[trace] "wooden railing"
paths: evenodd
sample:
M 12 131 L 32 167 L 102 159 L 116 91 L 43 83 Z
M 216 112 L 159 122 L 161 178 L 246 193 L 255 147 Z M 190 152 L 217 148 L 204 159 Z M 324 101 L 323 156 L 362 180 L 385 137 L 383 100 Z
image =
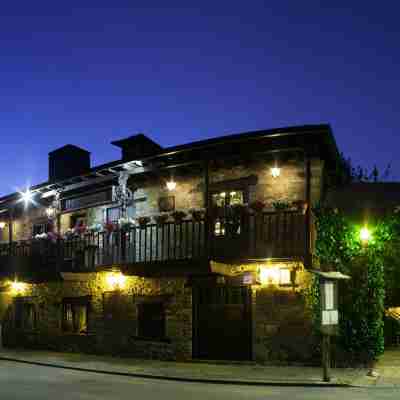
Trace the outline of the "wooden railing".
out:
M 63 271 L 93 270 L 97 266 L 105 266 L 119 264 L 147 263 L 199 259 L 209 257 L 214 259 L 289 258 L 303 257 L 306 253 L 306 231 L 305 216 L 300 213 L 289 211 L 278 213 L 267 212 L 256 214 L 246 214 L 234 219 L 226 217 L 212 219 L 210 226 L 211 231 L 207 236 L 205 220 L 184 220 L 180 222 L 168 222 L 161 225 L 149 224 L 143 227 L 134 227 L 127 230 L 117 230 L 113 232 L 103 232 L 89 233 L 55 241 L 41 239 L 0 245 L 0 269 L 5 259 L 12 257 L 30 257 L 45 264 L 54 264 Z M 208 246 L 204 246 L 208 237 Z

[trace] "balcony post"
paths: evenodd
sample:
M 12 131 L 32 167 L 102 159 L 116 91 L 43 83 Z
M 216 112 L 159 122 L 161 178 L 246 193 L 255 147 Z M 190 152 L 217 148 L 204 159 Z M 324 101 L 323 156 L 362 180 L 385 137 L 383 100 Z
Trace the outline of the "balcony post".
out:
M 210 201 L 209 186 L 209 162 L 207 158 L 204 164 L 204 205 L 205 211 L 204 234 L 204 241 L 205 255 L 208 260 L 210 257 L 210 245 L 209 241 L 210 233 L 210 214 L 209 205 Z
M 311 262 L 312 262 L 311 257 L 312 252 L 311 251 L 311 164 L 310 159 L 307 155 L 305 159 L 306 179 L 305 186 L 306 197 L 306 201 L 308 206 L 306 211 L 305 220 L 305 266 L 309 268 L 312 267 Z

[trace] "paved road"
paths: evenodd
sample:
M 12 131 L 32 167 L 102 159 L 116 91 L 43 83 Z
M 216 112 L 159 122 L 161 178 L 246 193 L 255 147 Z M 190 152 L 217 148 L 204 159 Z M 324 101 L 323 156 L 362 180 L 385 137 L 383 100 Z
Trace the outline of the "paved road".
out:
M 389 388 L 379 389 L 350 389 L 255 387 L 232 385 L 218 385 L 190 383 L 183 383 L 107 375 L 36 366 L 11 362 L 0 361 L 0 400 L 44 400 L 49 399 L 64 400 L 73 400 L 77 399 L 88 400 L 133 399 L 192 400 L 225 399 L 229 400 L 244 399 L 248 400 L 257 399 L 288 399 L 293 400 L 308 399 L 340 400 L 377 399 L 400 399 L 400 389 Z

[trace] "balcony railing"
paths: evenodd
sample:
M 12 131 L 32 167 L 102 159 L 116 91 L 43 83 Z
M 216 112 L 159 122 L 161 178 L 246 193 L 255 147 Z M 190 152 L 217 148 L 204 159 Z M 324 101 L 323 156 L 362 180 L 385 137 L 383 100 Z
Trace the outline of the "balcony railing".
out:
M 92 270 L 96 267 L 123 264 L 148 263 L 200 259 L 208 257 L 221 260 L 238 259 L 279 258 L 300 258 L 306 256 L 306 231 L 305 216 L 297 212 L 288 211 L 279 213 L 267 212 L 251 215 L 247 214 L 235 219 L 224 217 L 210 220 L 209 232 L 206 236 L 207 225 L 205 219 L 195 220 L 184 220 L 180 222 L 167 222 L 161 225 L 149 224 L 143 227 L 134 227 L 127 230 L 117 230 L 109 232 L 86 233 L 66 239 L 60 239 L 54 242 L 46 239 L 33 240 L 0 245 L 0 267 L 7 259 L 14 258 L 20 259 L 31 258 L 33 262 L 42 265 L 56 264 L 63 271 Z

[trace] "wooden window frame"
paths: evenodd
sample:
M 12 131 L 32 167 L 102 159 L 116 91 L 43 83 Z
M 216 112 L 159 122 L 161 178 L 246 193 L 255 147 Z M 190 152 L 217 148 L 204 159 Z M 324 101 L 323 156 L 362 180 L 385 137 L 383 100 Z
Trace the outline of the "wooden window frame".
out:
M 14 319 L 13 317 L 14 328 L 19 330 L 26 331 L 35 331 L 37 328 L 38 317 L 37 314 L 37 309 L 35 303 L 29 298 L 25 298 L 17 297 L 14 301 Z M 33 317 L 32 324 L 28 328 L 28 325 L 24 319 L 24 312 L 23 308 L 27 306 L 32 307 Z M 18 312 L 18 307 L 21 307 L 20 313 L 21 319 L 17 318 Z
M 111 207 L 108 207 L 106 210 L 106 219 L 105 217 L 106 223 L 117 223 L 118 221 L 121 217 L 121 207 L 119 206 L 115 206 Z M 115 211 L 118 210 L 118 216 L 117 220 L 110 220 L 109 216 L 109 212 L 114 211 Z
M 77 335 L 88 335 L 88 330 L 90 314 L 90 306 L 91 296 L 84 296 L 80 297 L 64 298 L 61 304 L 61 330 L 64 334 Z M 86 324 L 86 328 L 84 332 L 78 330 L 76 326 L 73 325 L 75 324 L 74 309 L 77 307 L 85 307 Z M 70 306 L 73 314 L 72 317 L 72 330 L 66 329 L 67 323 L 67 307 Z

